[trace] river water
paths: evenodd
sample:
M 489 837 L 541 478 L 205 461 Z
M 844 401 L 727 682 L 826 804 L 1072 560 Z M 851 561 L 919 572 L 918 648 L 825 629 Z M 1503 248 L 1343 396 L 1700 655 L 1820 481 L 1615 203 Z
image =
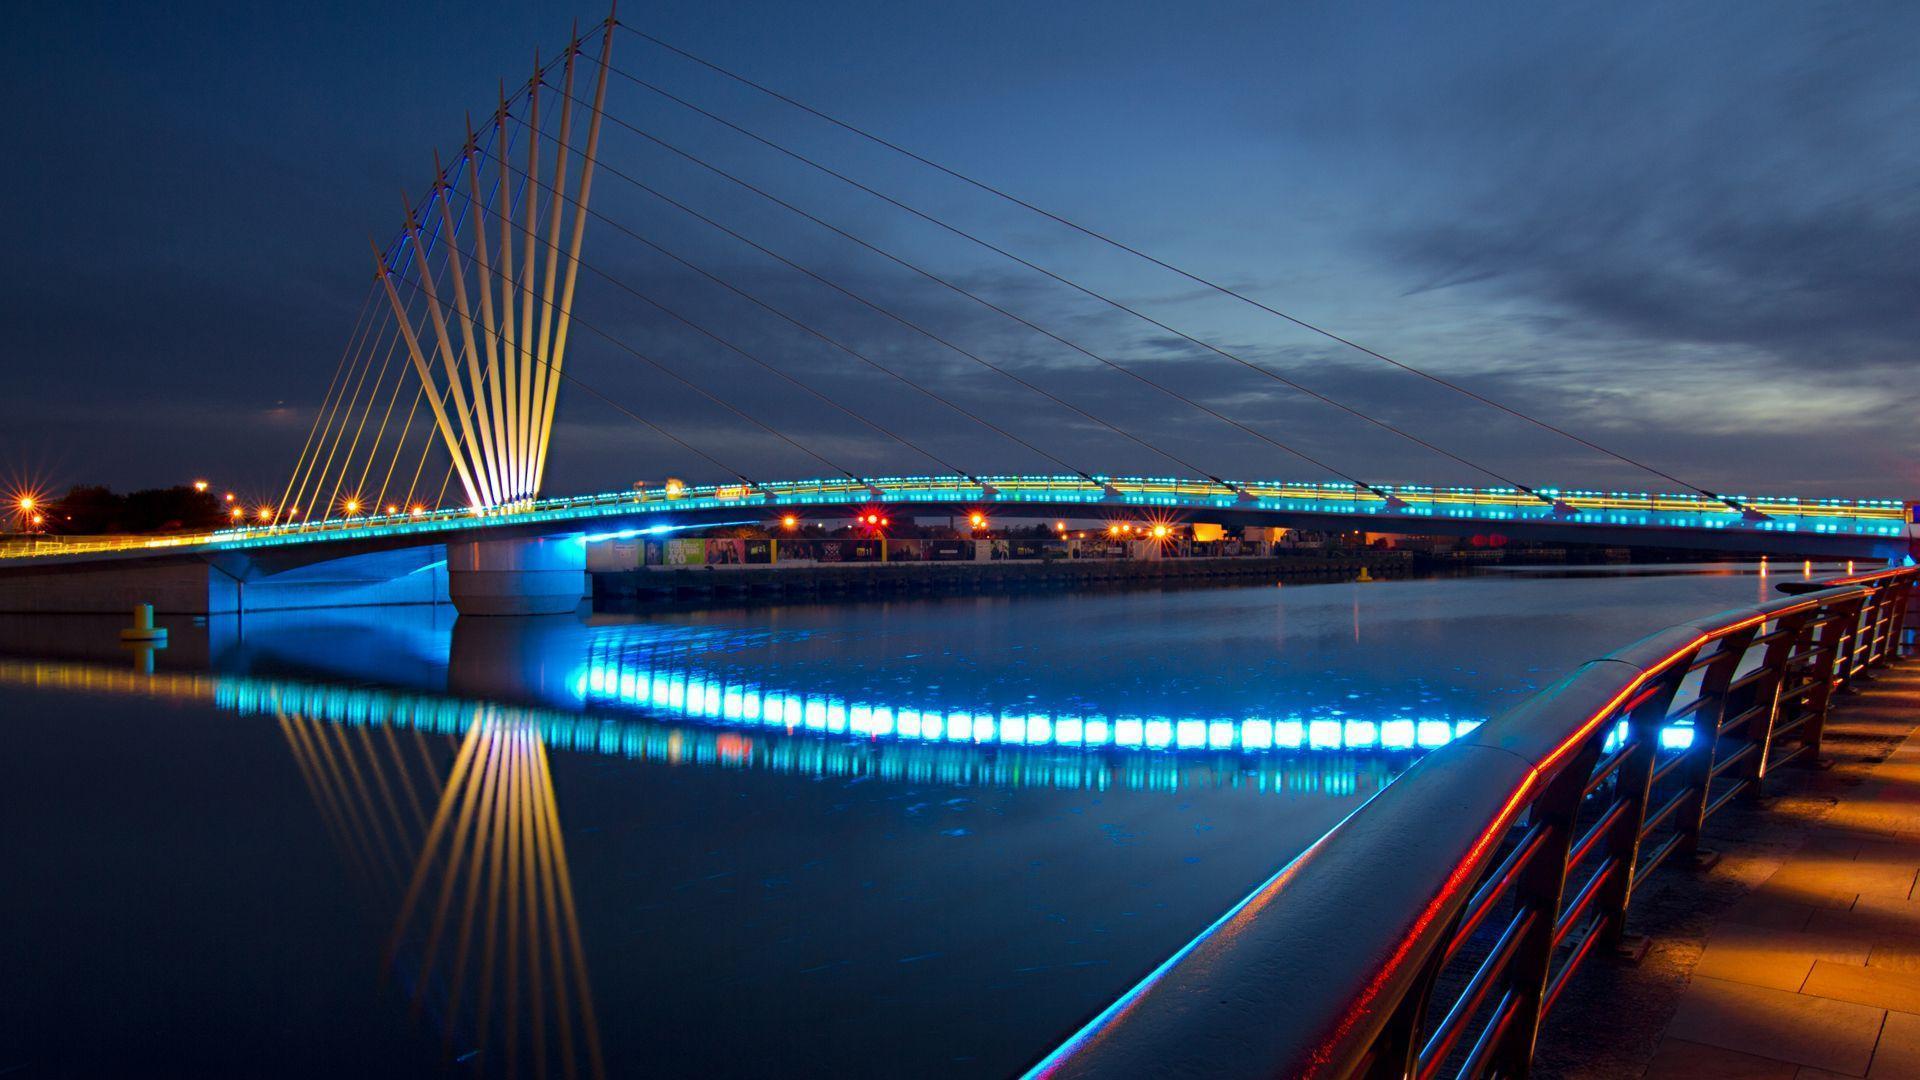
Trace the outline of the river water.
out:
M 0 620 L 0 1075 L 670 1075 L 1003 1076 L 1030 1064 L 1396 775 L 1422 752 L 1590 659 L 1670 623 L 1770 598 L 1776 582 L 1745 567 L 1496 570 L 1410 581 L 739 607 L 533 620 L 457 620 L 448 609 L 369 609 L 175 622 L 164 650 L 121 647 L 115 618 Z

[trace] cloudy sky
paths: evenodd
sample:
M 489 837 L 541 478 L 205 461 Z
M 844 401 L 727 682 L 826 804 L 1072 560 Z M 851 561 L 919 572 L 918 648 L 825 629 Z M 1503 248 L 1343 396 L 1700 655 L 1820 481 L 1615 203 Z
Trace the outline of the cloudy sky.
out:
M 1920 496 L 1920 439 L 1911 418 L 1920 317 L 1920 9 L 1908 4 L 731 4 L 664 2 L 624 11 L 626 21 L 1143 250 L 1701 486 L 1750 494 Z M 143 486 L 202 476 L 251 492 L 277 491 L 295 460 L 370 284 L 369 234 L 391 239 L 403 209 L 497 93 L 603 10 L 576 4 L 313 4 L 294 7 L 36 4 L 12 14 L 4 44 L 7 240 L 1 288 L 0 479 Z M 629 80 L 615 79 L 604 141 L 593 205 L 625 228 L 590 226 L 570 373 L 749 476 L 785 479 L 829 470 L 636 361 L 644 352 L 838 466 L 860 473 L 941 471 L 927 458 L 765 374 L 641 300 L 649 297 L 963 470 L 1059 471 L 1054 462 L 890 381 L 634 240 L 644 237 L 943 394 L 1079 470 L 1322 479 L 1330 475 L 1275 443 L 1371 482 L 1492 482 L 1482 473 L 1403 440 L 762 148 Z M 1669 489 L 1673 485 L 1434 386 L 886 153 L 623 33 L 615 38 L 615 65 L 1153 318 L 1512 479 L 1531 484 Z M 571 386 L 563 391 L 548 490 L 592 491 L 670 475 L 719 480 L 716 468 Z M 1079 352 L 771 204 L 639 135 L 644 130 L 1085 349 Z M 918 325 L 888 320 L 672 208 L 636 179 Z M 1162 383 L 1266 436 L 1258 439 L 1089 358 L 1088 352 Z M 1012 372 L 1140 440 L 1129 439 L 987 370 L 934 336 Z

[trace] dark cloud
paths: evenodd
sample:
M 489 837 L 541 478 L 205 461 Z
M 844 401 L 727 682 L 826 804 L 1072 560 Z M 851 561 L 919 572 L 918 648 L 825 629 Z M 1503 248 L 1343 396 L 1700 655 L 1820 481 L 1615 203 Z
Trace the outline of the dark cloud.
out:
M 1256 5 L 1198 13 L 1147 5 L 1021 12 L 1017 35 L 995 16 L 845 10 L 820 23 L 772 5 L 726 14 L 667 5 L 648 15 L 678 39 L 1274 304 L 1704 484 L 1825 494 L 1901 494 L 1920 443 L 1906 414 L 1920 324 L 1920 82 L 1906 53 L 1920 26 L 1902 5 L 1486 7 L 1467 15 L 1412 6 L 1343 13 Z M 22 115 L 12 142 L 33 152 L 0 182 L 19 222 L 0 312 L 11 330 L 0 457 L 59 480 L 149 484 L 224 466 L 266 490 L 295 458 L 367 287 L 366 233 L 391 235 L 402 185 L 417 190 L 463 109 L 490 101 L 492 72 L 512 71 L 548 20 L 518 11 L 491 24 L 462 10 L 393 13 L 368 5 L 282 22 L 126 13 L 107 21 L 36 9 L 19 71 L 68 90 Z M 727 238 L 608 173 L 594 203 L 617 221 L 1073 465 L 1102 472 L 1183 470 L 1129 435 L 1220 475 L 1324 477 L 1275 442 L 1372 481 L 1486 482 L 1480 473 L 1020 267 L 628 87 L 617 114 L 1054 333 L 1260 431 L 1253 437 L 785 211 L 623 128 L 607 133 L 608 165 L 707 213 L 921 328 L 890 319 Z M 768 477 L 830 470 L 633 355 L 636 350 L 835 463 L 864 473 L 935 469 L 877 424 L 970 471 L 1060 468 L 597 222 L 587 258 L 622 284 L 583 275 L 570 373 L 730 466 Z M 1638 487 L 1664 483 L 990 199 L 655 55 L 629 60 L 678 90 L 1192 335 L 1509 477 L 1530 483 Z M 565 389 L 549 486 L 580 491 L 715 466 L 575 387 Z M 845 406 L 851 417 L 667 316 L 634 294 L 652 298 Z M 939 338 L 1072 402 L 1097 422 L 980 366 Z M 413 44 L 452 25 L 454 39 L 423 53 Z

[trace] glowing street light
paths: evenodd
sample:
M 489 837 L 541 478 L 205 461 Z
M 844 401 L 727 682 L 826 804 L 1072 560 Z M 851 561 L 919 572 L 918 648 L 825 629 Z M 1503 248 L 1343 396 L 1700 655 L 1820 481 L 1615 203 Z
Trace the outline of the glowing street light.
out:
M 796 529 L 798 522 L 797 516 L 790 514 L 784 516 L 782 520 L 783 527 L 789 530 Z
M 229 513 L 230 519 L 235 522 L 241 521 L 245 515 L 244 510 L 237 506 L 232 508 Z
M 987 517 L 982 513 L 977 511 L 970 514 L 969 520 L 972 527 L 976 529 L 984 528 L 987 523 Z
M 414 504 L 409 511 L 410 515 L 417 518 L 425 515 L 426 511 L 425 506 L 418 504 Z
M 1166 525 L 1162 524 L 1153 525 L 1152 534 L 1155 539 L 1165 539 L 1169 534 L 1170 530 Z
M 264 523 L 271 522 L 274 517 L 274 513 L 271 507 L 264 505 L 258 508 L 257 515 L 258 519 Z

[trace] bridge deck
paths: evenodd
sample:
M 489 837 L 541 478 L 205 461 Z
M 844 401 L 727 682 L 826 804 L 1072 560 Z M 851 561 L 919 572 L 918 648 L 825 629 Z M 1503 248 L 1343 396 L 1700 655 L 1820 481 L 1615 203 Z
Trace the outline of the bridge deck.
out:
M 1628 543 L 1750 551 L 1793 550 L 1792 545 L 1819 545 L 1840 556 L 1903 550 L 1910 531 L 1908 506 L 1900 501 L 1735 497 L 1759 516 L 1743 515 L 1724 503 L 1698 495 L 1542 490 L 1549 501 L 1511 488 L 1441 488 L 1412 485 L 1387 488 L 1396 504 L 1351 484 L 1260 481 L 1226 483 L 1178 478 L 998 476 L 977 480 L 927 477 L 797 481 L 549 498 L 494 510 L 454 509 L 345 518 L 168 536 L 49 541 L 0 547 L 0 561 L 246 550 L 343 541 L 426 543 L 483 530 L 591 529 L 597 521 L 606 527 L 667 528 L 673 522 L 762 521 L 786 511 L 872 506 L 897 508 L 899 512 L 946 513 L 979 509 L 1003 515 L 1153 516 L 1273 521 L 1394 532 L 1508 531 Z

